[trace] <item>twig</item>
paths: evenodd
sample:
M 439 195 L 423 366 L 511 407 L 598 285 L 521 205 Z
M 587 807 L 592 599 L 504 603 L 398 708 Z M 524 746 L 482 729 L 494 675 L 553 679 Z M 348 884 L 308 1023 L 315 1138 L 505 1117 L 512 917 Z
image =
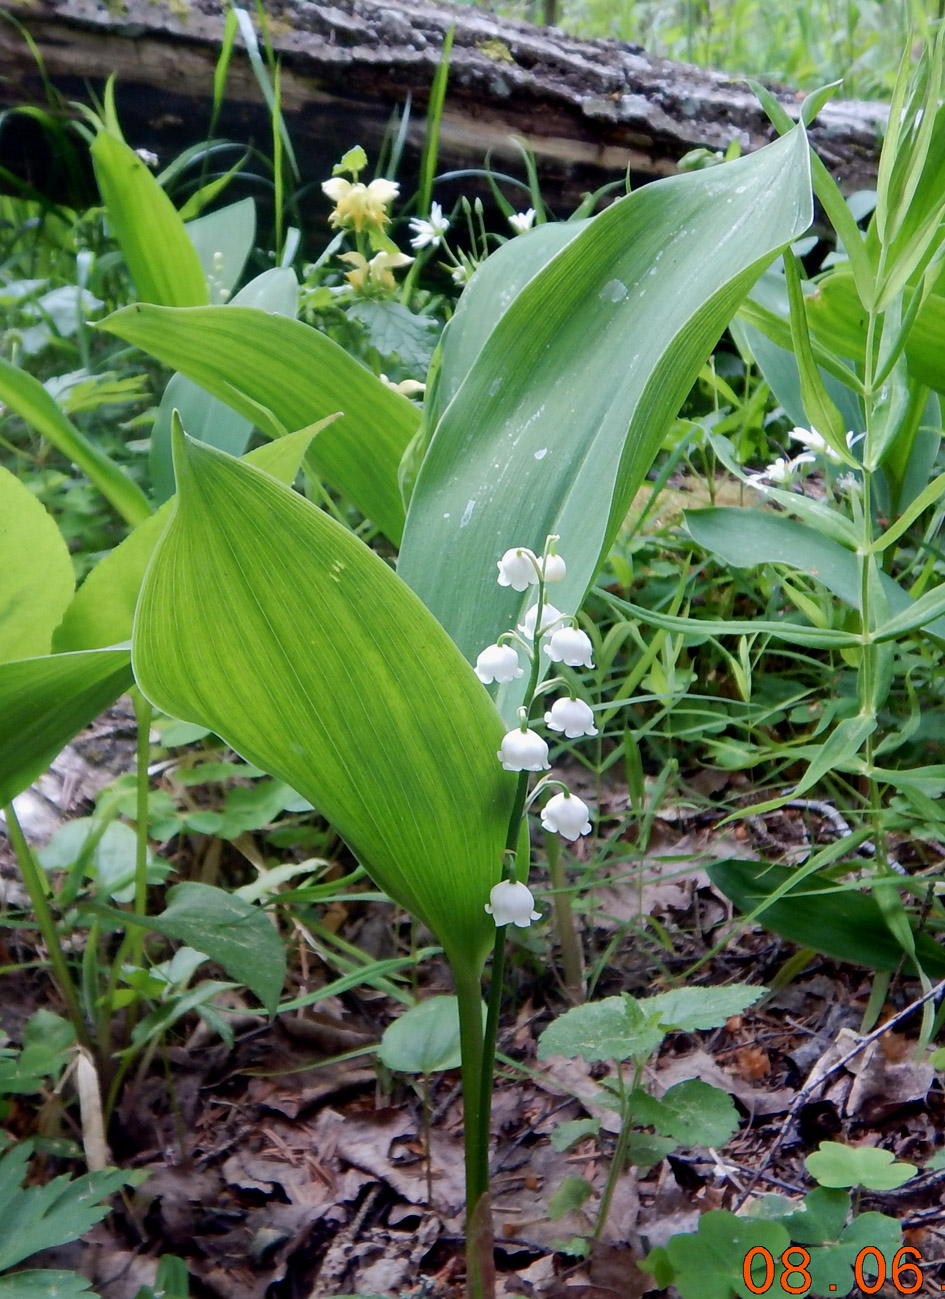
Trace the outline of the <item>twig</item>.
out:
M 906 1019 L 927 1002 L 933 999 L 945 989 L 945 978 L 892 1017 L 878 1028 L 862 1039 L 843 1056 L 821 1073 L 812 1072 L 811 1078 L 800 1090 L 793 1101 L 776 1139 L 750 1182 L 736 1203 L 736 1210 L 744 1203 L 781 1148 L 800 1109 L 830 1076 L 838 1072 L 858 1055 L 879 1039 L 887 1032 Z

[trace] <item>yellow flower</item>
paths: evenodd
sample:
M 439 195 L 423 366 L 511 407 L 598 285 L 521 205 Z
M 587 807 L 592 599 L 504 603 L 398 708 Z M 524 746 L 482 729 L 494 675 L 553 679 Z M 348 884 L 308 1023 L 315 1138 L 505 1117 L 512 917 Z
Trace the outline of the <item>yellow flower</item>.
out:
M 410 379 L 403 380 L 398 383 L 394 383 L 383 372 L 379 376 L 381 383 L 404 396 L 411 397 L 425 392 L 426 385 L 418 381 Z
M 399 252 L 391 254 L 383 251 L 376 254 L 369 262 L 361 253 L 351 252 L 340 255 L 340 260 L 354 266 L 353 270 L 345 273 L 345 277 L 356 291 L 363 292 L 367 288 L 373 288 L 393 291 L 396 286 L 392 270 L 410 264 L 414 259 Z
M 322 183 L 322 191 L 336 204 L 329 218 L 330 224 L 334 227 L 350 224 L 360 233 L 366 226 L 375 226 L 381 229 L 388 222 L 387 205 L 399 194 L 399 187 L 396 183 L 383 179 L 376 179 L 368 185 L 359 182 L 353 183 L 341 177 L 334 177 Z

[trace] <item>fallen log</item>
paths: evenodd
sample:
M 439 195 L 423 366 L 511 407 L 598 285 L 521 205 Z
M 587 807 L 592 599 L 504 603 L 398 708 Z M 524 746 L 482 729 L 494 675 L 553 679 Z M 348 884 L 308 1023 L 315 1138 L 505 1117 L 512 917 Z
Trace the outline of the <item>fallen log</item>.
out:
M 267 0 L 268 36 L 281 64 L 282 104 L 305 183 L 328 177 L 333 163 L 356 142 L 376 158 L 395 108 L 412 103 L 400 179 L 415 179 L 423 137 L 424 111 L 448 27 L 456 24 L 447 97 L 441 128 L 438 164 L 440 172 L 481 167 L 488 152 L 494 168 L 523 172 L 513 136 L 535 154 L 544 195 L 560 215 L 569 212 L 585 193 L 629 173 L 634 184 L 673 173 L 681 156 L 694 149 L 724 150 L 735 138 L 746 152 L 769 140 L 773 133 L 748 86 L 725 75 L 649 56 L 639 47 L 611 40 L 580 41 L 552 28 L 538 28 L 472 8 L 420 0 Z M 113 71 L 117 76 L 119 113 L 129 142 L 157 153 L 163 164 L 206 134 L 210 120 L 212 85 L 223 32 L 224 6 L 211 0 L 127 0 L 118 9 L 93 0 L 0 0 L 17 22 L 0 22 L 0 105 L 48 102 L 42 72 L 16 23 L 29 31 L 50 82 L 68 99 L 87 101 Z M 825 106 L 810 132 L 813 144 L 846 191 L 869 187 L 875 180 L 877 137 L 885 118 L 885 106 L 847 100 Z M 271 138 L 268 111 L 246 55 L 237 51 L 230 65 L 225 103 L 216 132 L 269 152 Z M 5 120 L 0 138 L 1 160 L 37 182 L 43 165 L 33 124 L 15 116 Z M 778 97 L 796 117 L 800 97 L 780 87 Z

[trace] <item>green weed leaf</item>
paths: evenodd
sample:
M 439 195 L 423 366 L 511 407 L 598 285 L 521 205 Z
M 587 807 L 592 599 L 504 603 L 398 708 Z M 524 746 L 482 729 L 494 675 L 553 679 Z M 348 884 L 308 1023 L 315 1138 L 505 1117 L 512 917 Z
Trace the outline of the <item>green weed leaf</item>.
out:
M 391 1023 L 385 1031 L 378 1049 L 378 1057 L 391 1070 L 404 1073 L 430 1074 L 458 1068 L 461 1063 L 458 1000 L 453 996 L 437 996 L 426 999 L 410 1009 Z M 483 1004 L 483 1023 L 487 1009 Z
M 548 1216 L 551 1220 L 556 1221 L 570 1211 L 581 1208 L 593 1193 L 593 1188 L 585 1179 L 569 1177 L 564 1179 L 558 1188 L 549 1199 L 547 1208 Z
M 77 466 L 128 524 L 135 526 L 150 515 L 152 509 L 142 491 L 123 470 L 73 425 L 40 382 L 25 371 L 0 358 L 0 400 Z
M 544 1059 L 554 1055 L 582 1058 L 589 1062 L 606 1060 L 645 1059 L 659 1046 L 665 1033 L 654 1021 L 643 1014 L 639 1004 L 626 994 L 607 998 L 575 1007 L 561 1015 L 540 1035 L 538 1047 L 538 1059 Z
M 150 929 L 193 947 L 221 965 L 231 977 L 251 990 L 271 1014 L 277 1007 L 285 975 L 286 961 L 284 944 L 265 911 L 221 889 L 200 883 L 188 882 L 176 886 L 168 892 L 166 908 L 161 914 L 143 921 Z
M 91 1173 L 73 1180 L 64 1174 L 43 1185 L 22 1187 L 33 1145 L 27 1141 L 8 1150 L 0 1158 L 0 1271 L 4 1271 L 36 1253 L 77 1239 L 109 1213 L 107 1198 L 126 1185 L 137 1185 L 146 1179 L 147 1174 L 114 1170 Z
M 24 1270 L 0 1279 L 0 1299 L 98 1299 L 90 1292 L 91 1282 L 77 1273 L 51 1269 Z
M 600 1123 L 599 1119 L 588 1118 L 575 1120 L 563 1123 L 551 1134 L 550 1141 L 552 1148 L 559 1153 L 567 1150 L 588 1136 L 598 1136 L 600 1129 Z
M 739 1014 L 765 994 L 765 987 L 741 984 L 717 987 L 680 987 L 640 1000 L 638 1004 L 648 1019 L 657 1018 L 663 1031 L 704 1031 L 723 1026 L 729 1018 Z
M 678 1144 L 686 1146 L 700 1145 L 708 1147 L 721 1147 L 738 1128 L 739 1117 L 731 1097 L 725 1092 L 698 1079 L 689 1079 L 673 1086 L 662 1096 L 663 1116 L 655 1125 L 662 1132 L 674 1138 Z
M 871 1190 L 883 1191 L 897 1189 L 917 1173 L 916 1165 L 897 1161 L 892 1151 L 873 1147 L 852 1147 L 833 1142 L 823 1142 L 817 1151 L 808 1156 L 805 1161 L 808 1171 L 822 1186 L 838 1188 L 861 1186 Z
M 781 1224 L 762 1222 L 737 1216 L 724 1210 L 713 1210 L 701 1216 L 698 1233 L 677 1235 L 671 1238 L 666 1247 L 667 1258 L 675 1271 L 674 1283 L 683 1299 L 731 1299 L 733 1292 L 745 1299 L 751 1299 L 752 1294 L 745 1282 L 743 1272 L 744 1262 L 750 1250 L 756 1247 L 766 1248 L 777 1259 L 789 1243 L 788 1233 Z M 764 1280 L 764 1259 L 756 1258 L 758 1269 L 756 1284 Z

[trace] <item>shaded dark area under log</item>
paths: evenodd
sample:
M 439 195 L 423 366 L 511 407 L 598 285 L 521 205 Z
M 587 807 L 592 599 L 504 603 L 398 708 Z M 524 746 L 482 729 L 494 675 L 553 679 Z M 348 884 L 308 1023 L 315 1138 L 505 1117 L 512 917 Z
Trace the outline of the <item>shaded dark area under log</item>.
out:
M 609 40 L 582 41 L 474 9 L 414 0 L 340 0 L 330 5 L 303 0 L 266 0 L 269 34 L 282 66 L 281 99 L 314 215 L 328 209 L 316 186 L 344 150 L 359 142 L 376 159 L 393 111 L 411 98 L 412 112 L 399 179 L 406 194 L 417 174 L 426 104 L 447 28 L 456 23 L 448 93 L 440 137 L 439 172 L 481 166 L 490 150 L 493 167 L 523 174 L 513 135 L 535 153 L 545 197 L 559 215 L 567 215 L 587 191 L 621 178 L 628 167 L 634 184 L 673 173 L 679 157 L 698 146 L 721 151 L 736 137 L 746 151 L 761 146 L 774 134 L 747 85 L 717 73 L 650 57 L 641 48 Z M 129 143 L 156 151 L 163 164 L 206 135 L 210 121 L 212 84 L 223 28 L 222 6 L 210 0 L 171 3 L 131 0 L 119 8 L 87 0 L 0 0 L 37 43 L 49 80 L 66 98 L 88 102 L 89 89 L 99 94 L 108 74 L 117 74 L 119 114 Z M 814 146 L 847 192 L 874 182 L 878 132 L 885 118 L 885 106 L 848 101 L 827 105 L 810 131 Z M 238 50 L 230 64 L 226 100 L 216 133 L 270 152 L 271 133 L 267 110 L 245 54 Z M 7 117 L 0 132 L 0 162 L 65 200 L 75 189 L 27 117 Z M 0 24 L 0 105 L 47 104 L 42 76 L 21 32 L 9 21 Z M 782 88 L 781 99 L 796 116 L 799 98 Z

